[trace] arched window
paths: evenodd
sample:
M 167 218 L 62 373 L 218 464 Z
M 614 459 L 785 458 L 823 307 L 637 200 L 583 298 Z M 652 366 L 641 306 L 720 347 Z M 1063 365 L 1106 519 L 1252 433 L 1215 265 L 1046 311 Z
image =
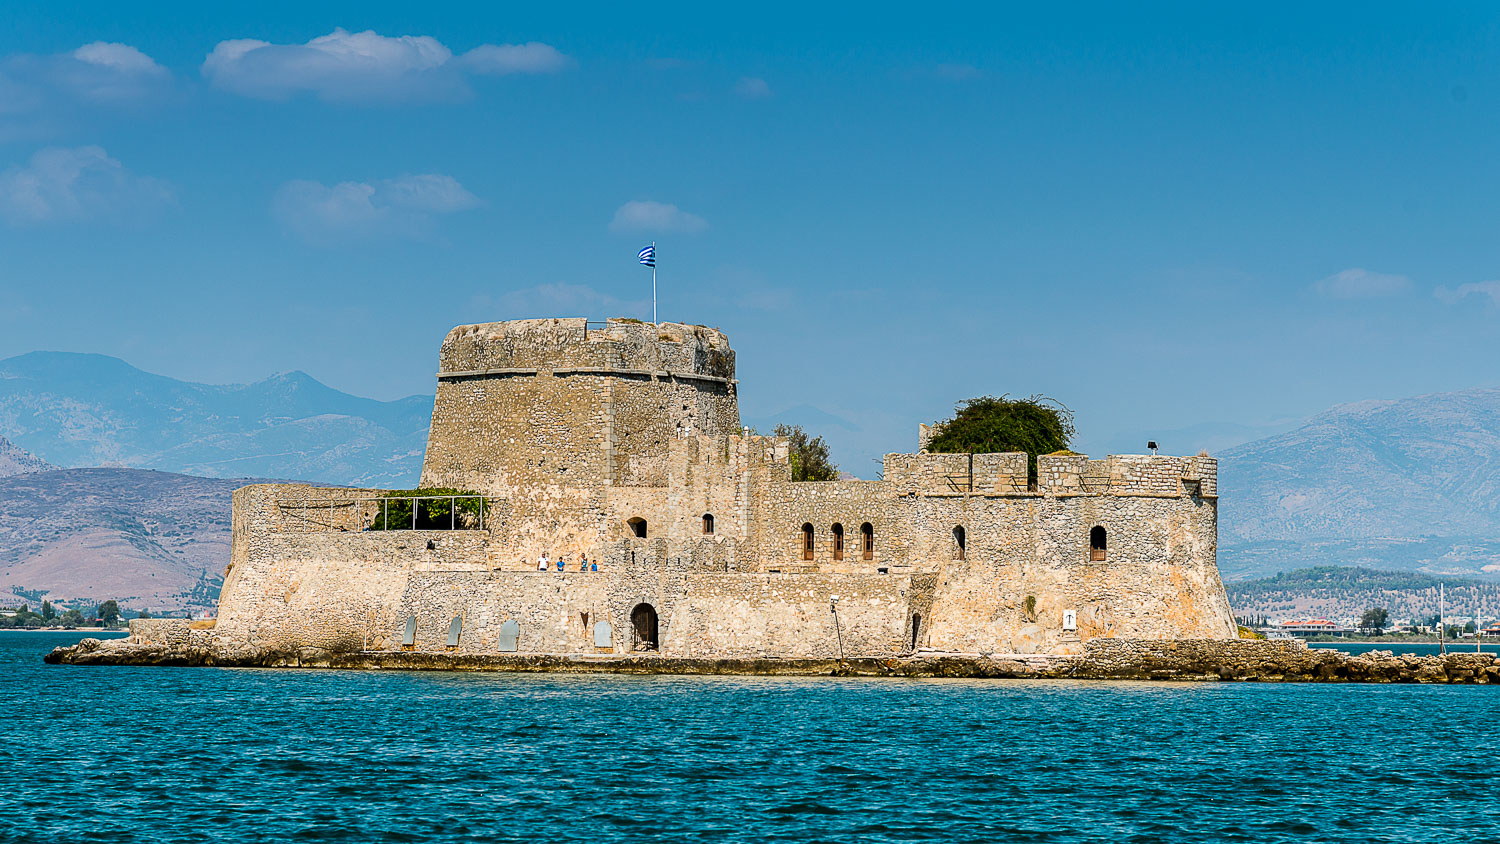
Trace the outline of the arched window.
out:
M 806 523 L 801 527 L 802 549 L 802 559 L 806 561 L 810 561 L 814 559 L 815 548 L 814 543 L 814 531 L 813 527 L 810 523 Z
M 861 555 L 864 560 L 873 560 L 874 556 L 874 529 L 871 523 L 866 522 L 862 524 L 860 529 L 861 535 Z
M 1089 560 L 1094 561 L 1105 561 L 1107 557 L 1107 541 L 1106 530 L 1101 526 L 1095 525 L 1089 532 L 1090 553 Z
M 710 535 L 714 534 L 714 515 L 705 513 L 702 518 L 702 533 L 706 535 Z
M 831 526 L 832 542 L 832 556 L 835 561 L 842 561 L 844 558 L 845 540 L 844 533 L 844 526 L 840 523 L 836 523 Z
M 954 559 L 961 561 L 966 559 L 966 532 L 964 527 L 960 525 L 953 528 L 954 548 Z
M 640 517 L 632 517 L 627 523 L 635 537 L 640 538 L 647 538 L 647 524 L 646 520 Z

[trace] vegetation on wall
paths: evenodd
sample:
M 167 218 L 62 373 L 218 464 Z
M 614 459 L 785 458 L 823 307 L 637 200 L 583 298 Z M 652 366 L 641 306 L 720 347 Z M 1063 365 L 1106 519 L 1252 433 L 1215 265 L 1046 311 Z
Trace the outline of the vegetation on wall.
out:
M 1075 433 L 1073 414 L 1069 409 L 1054 400 L 1035 395 L 1024 399 L 1011 399 L 1006 396 L 983 396 L 962 401 L 956 405 L 954 417 L 937 423 L 926 449 L 933 453 L 988 453 L 1025 452 L 1028 456 L 1028 479 L 1035 482 L 1037 475 L 1037 455 L 1068 452 L 1071 439 Z
M 837 479 L 839 472 L 837 465 L 832 461 L 827 443 L 820 437 L 810 437 L 800 426 L 780 424 L 775 427 L 773 434 L 778 437 L 787 437 L 790 441 L 789 457 L 792 481 L 829 481 Z
M 449 488 L 426 488 L 422 489 L 387 491 L 383 497 L 390 499 L 380 502 L 380 506 L 368 530 L 421 530 L 476 529 L 489 523 L 488 501 L 474 491 Z M 413 506 L 417 508 L 413 523 Z

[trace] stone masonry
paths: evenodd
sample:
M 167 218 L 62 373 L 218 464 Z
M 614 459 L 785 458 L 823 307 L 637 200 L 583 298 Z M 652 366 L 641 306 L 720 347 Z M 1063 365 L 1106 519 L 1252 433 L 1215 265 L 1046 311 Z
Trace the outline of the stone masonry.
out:
M 1025 454 L 889 454 L 880 481 L 791 482 L 786 439 L 751 435 L 739 426 L 734 353 L 722 332 L 700 326 L 620 320 L 544 319 L 460 326 L 443 341 L 422 487 L 468 490 L 489 500 L 484 522 L 456 517 L 440 530 L 371 530 L 388 492 L 285 484 L 249 486 L 235 493 L 232 555 L 214 628 L 193 633 L 211 647 L 303 651 L 569 655 L 639 654 L 698 659 L 889 657 L 924 651 L 1009 654 L 1075 654 L 1094 638 L 1166 641 L 1231 639 L 1236 631 L 1216 566 L 1216 462 L 1205 456 L 1040 456 L 1037 484 L 1029 486 Z M 535 570 L 543 552 L 568 561 L 566 572 Z M 583 553 L 599 570 L 578 571 Z

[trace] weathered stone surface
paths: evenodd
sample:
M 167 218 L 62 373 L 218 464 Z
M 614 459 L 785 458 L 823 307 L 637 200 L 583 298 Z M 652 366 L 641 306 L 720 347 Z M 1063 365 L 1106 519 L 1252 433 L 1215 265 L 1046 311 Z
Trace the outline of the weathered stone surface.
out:
M 1025 454 L 890 454 L 881 481 L 791 482 L 786 439 L 750 435 L 739 428 L 734 354 L 722 332 L 701 326 L 550 318 L 458 327 L 448 334 L 439 356 L 438 390 L 423 476 L 424 485 L 473 489 L 492 498 L 485 522 L 453 520 L 453 530 L 367 530 L 382 508 L 379 491 L 278 484 L 246 487 L 235 493 L 232 549 L 215 628 L 201 632 L 160 624 L 132 625 L 132 643 L 180 651 L 289 656 L 303 663 L 319 654 L 400 653 L 408 619 L 416 618 L 413 651 L 458 660 L 500 657 L 503 626 L 516 624 L 513 661 L 539 655 L 578 657 L 633 653 L 650 642 L 662 656 L 685 660 L 897 658 L 928 648 L 953 654 L 1074 654 L 1098 638 L 1230 639 L 1236 632 L 1215 563 L 1217 513 L 1216 464 L 1208 457 L 1124 456 L 1042 456 L 1036 489 L 1028 489 Z M 543 552 L 568 560 L 567 572 L 535 570 Z M 609 644 L 596 646 L 590 631 L 601 621 L 609 625 Z M 960 663 L 951 671 L 996 670 L 990 662 Z M 654 635 L 639 635 L 633 619 L 654 619 Z M 1091 554 L 1090 531 L 1104 531 L 1106 546 Z M 584 553 L 599 570 L 577 570 Z

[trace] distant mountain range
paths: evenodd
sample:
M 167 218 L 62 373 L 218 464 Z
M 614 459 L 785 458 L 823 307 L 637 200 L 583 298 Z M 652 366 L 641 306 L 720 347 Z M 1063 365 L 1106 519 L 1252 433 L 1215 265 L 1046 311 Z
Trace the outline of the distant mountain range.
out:
M 1289 569 L 1323 565 L 1351 565 L 1442 574 L 1500 576 L 1500 389 L 1477 389 L 1387 401 L 1369 401 L 1336 406 L 1291 431 L 1220 452 L 1220 567 L 1228 579 L 1257 577 Z
M 61 467 L 113 466 L 147 468 L 218 478 L 251 476 L 287 478 L 376 487 L 410 487 L 417 481 L 434 399 L 421 395 L 388 402 L 356 397 L 328 387 L 299 371 L 246 385 L 202 385 L 147 373 L 113 357 L 89 354 L 36 352 L 0 361 L 0 435 L 46 462 Z
M 111 598 L 132 609 L 178 609 L 213 606 L 229 556 L 232 491 L 253 479 L 208 479 L 147 470 L 94 468 L 32 472 L 0 478 L 0 605 L 11 606 L 28 601 L 35 609 L 43 598 L 67 605 L 92 605 Z

